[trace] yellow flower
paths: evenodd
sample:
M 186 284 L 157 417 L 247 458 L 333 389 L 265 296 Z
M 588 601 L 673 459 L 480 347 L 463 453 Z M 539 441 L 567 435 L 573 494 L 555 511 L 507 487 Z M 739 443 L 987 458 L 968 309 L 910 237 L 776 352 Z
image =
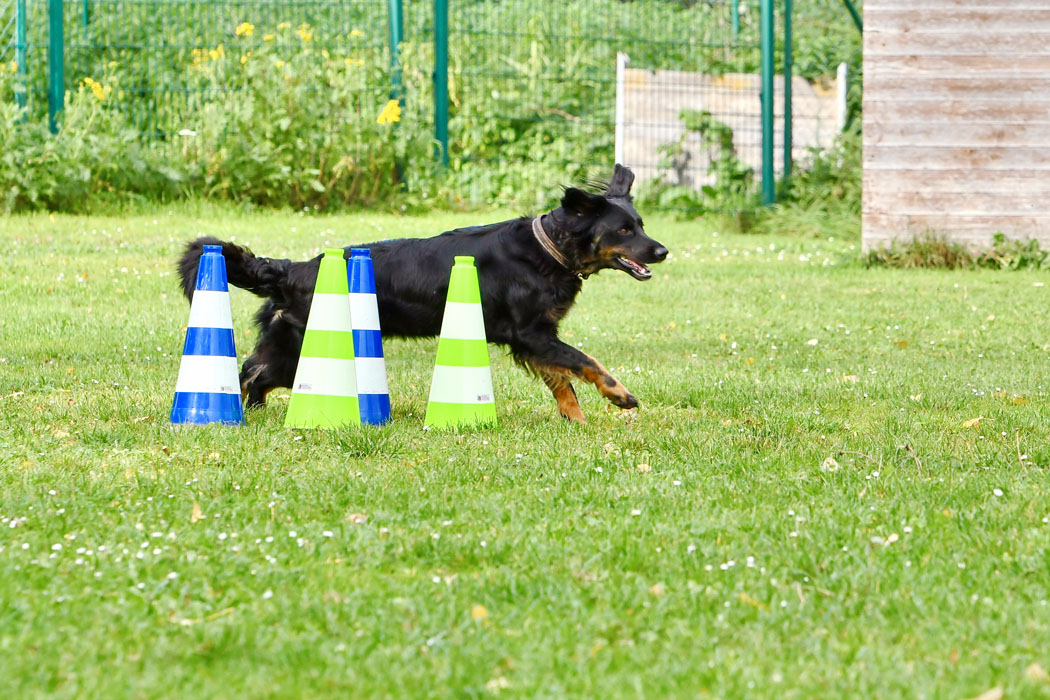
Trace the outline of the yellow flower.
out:
M 271 33 L 270 33 L 263 35 L 263 40 L 267 42 L 272 41 L 275 39 L 275 34 Z
M 105 100 L 112 89 L 108 86 L 104 86 L 90 77 L 82 79 L 82 84 L 90 88 L 94 95 L 100 102 Z
M 110 60 L 107 65 L 111 69 L 115 68 L 119 66 L 119 63 L 116 61 Z
M 313 35 L 309 25 L 305 23 L 299 25 L 299 27 L 296 32 L 302 41 L 307 42 L 312 41 Z
M 243 65 L 247 63 L 250 55 L 250 51 L 248 54 L 243 55 L 240 57 L 240 61 L 241 65 Z
M 289 22 L 282 22 L 277 25 L 277 29 L 280 30 L 286 30 L 290 28 L 291 26 Z
M 254 34 L 255 26 L 247 21 L 244 21 L 235 28 L 235 35 L 238 36 L 250 37 Z
M 219 44 L 216 49 L 209 50 L 208 54 L 211 60 L 217 60 L 221 58 L 225 55 L 223 44 Z
M 377 118 L 377 124 L 395 123 L 400 121 L 401 115 L 401 109 L 398 100 L 392 98 L 385 105 Z
M 275 64 L 277 68 L 281 68 L 285 65 L 285 61 L 281 60 L 277 60 Z
M 12 73 L 16 73 L 18 69 L 18 65 L 17 61 L 11 61 L 9 65 L 10 69 Z
M 357 29 L 352 29 L 348 36 L 351 38 L 355 38 L 364 36 L 364 34 L 361 30 Z

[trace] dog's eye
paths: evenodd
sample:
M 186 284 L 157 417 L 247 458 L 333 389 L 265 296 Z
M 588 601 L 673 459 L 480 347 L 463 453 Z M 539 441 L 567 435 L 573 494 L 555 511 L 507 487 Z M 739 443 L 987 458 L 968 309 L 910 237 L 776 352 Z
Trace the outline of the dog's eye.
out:
M 625 228 L 621 228 L 623 229 L 620 229 L 619 233 L 624 236 L 630 235 L 631 232 L 627 229 Z

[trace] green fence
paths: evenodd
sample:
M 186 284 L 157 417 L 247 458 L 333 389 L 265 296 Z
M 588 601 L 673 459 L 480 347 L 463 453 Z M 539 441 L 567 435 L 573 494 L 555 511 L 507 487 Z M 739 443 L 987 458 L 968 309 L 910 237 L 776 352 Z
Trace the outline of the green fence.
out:
M 313 68 L 327 77 L 315 90 L 331 90 L 333 70 L 346 70 L 337 79 L 347 94 L 325 109 L 324 126 L 335 134 L 361 123 L 361 113 L 377 114 L 389 98 L 399 99 L 403 110 L 398 131 L 432 141 L 438 161 L 447 163 L 446 174 L 469 200 L 533 199 L 522 187 L 549 193 L 553 184 L 571 184 L 610 172 L 616 153 L 618 53 L 629 55 L 631 69 L 710 75 L 773 73 L 775 32 L 777 69 L 791 65 L 782 38 L 790 12 L 790 0 L 459 0 L 0 0 L 0 61 L 20 72 L 14 95 L 26 103 L 28 119 L 56 118 L 66 90 L 92 91 L 154 147 L 174 146 L 206 126 L 217 104 L 228 110 L 238 94 L 257 91 L 259 82 L 274 79 L 275 66 L 294 59 L 300 75 Z M 743 206 L 759 197 L 772 199 L 772 159 L 764 150 L 768 171 L 756 172 L 746 148 L 763 148 L 756 140 L 731 131 L 707 105 L 727 104 L 731 83 L 706 85 L 696 114 L 677 114 L 653 128 L 677 127 L 715 150 L 703 192 L 726 207 Z M 648 150 L 648 161 L 629 164 L 670 173 L 682 147 L 672 139 Z M 404 148 L 395 178 L 433 166 Z M 747 127 L 763 134 L 766 151 L 772 149 L 772 103 L 767 105 L 766 122 Z M 718 188 L 734 190 L 735 198 L 724 198 Z M 784 125 L 790 149 L 790 117 Z M 763 63 L 763 30 L 768 49 Z M 252 70 L 262 55 L 269 61 Z
M 451 11 L 451 44 L 454 112 L 450 128 L 453 165 L 481 166 L 490 178 L 498 177 L 502 169 L 532 167 L 549 171 L 560 182 L 573 182 L 599 171 L 610 173 L 615 153 L 617 81 L 617 53 L 629 55 L 630 64 L 645 69 L 697 72 L 719 75 L 735 71 L 756 72 L 760 61 L 758 2 L 598 2 L 496 3 L 483 0 L 453 0 Z M 671 156 L 651 148 L 645 155 L 629 159 L 631 166 L 652 169 Z M 711 86 L 702 97 L 708 106 L 722 100 L 719 88 Z M 651 129 L 658 132 L 664 126 L 681 126 L 677 113 L 673 125 L 650 122 Z M 715 180 L 728 185 L 729 173 L 715 172 Z M 712 167 L 730 168 L 728 158 Z

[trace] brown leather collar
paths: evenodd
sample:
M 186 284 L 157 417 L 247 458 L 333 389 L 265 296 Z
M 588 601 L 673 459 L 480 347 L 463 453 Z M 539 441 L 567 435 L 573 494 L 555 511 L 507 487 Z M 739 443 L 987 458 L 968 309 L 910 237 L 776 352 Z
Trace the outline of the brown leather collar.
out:
M 541 216 L 537 216 L 532 221 L 532 231 L 535 239 L 546 252 L 557 262 L 563 267 L 579 277 L 579 273 L 573 270 L 564 254 L 555 245 L 543 228 L 541 221 Z

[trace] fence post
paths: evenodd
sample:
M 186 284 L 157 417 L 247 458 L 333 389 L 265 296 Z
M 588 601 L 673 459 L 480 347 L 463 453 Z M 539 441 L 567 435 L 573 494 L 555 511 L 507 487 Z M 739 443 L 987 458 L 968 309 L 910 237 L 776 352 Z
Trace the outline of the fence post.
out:
M 773 7 L 774 0 L 761 0 L 760 12 L 761 62 L 761 116 L 762 138 L 762 205 L 771 205 L 775 199 L 773 111 L 774 99 L 774 27 Z
M 855 25 L 859 31 L 863 33 L 863 22 L 861 16 L 853 2 L 850 0 L 843 0 L 853 20 Z
M 739 0 L 731 0 L 731 21 L 732 39 L 734 43 L 737 40 L 739 32 Z
M 63 109 L 65 88 L 64 79 L 64 43 L 63 0 L 49 0 L 48 71 L 48 101 L 49 127 L 52 133 L 57 133 L 58 128 L 57 121 L 58 113 Z
M 392 87 L 390 97 L 397 100 L 402 107 L 404 106 L 404 98 L 402 80 L 402 72 L 400 54 L 400 46 L 403 40 L 403 11 L 402 0 L 388 0 L 389 12 Z
M 793 61 L 792 26 L 793 0 L 784 0 L 784 98 L 783 171 L 783 178 L 788 179 L 792 173 L 793 166 L 792 151 L 793 145 L 792 78 Z
M 82 22 L 84 27 L 87 27 L 90 23 L 90 0 L 82 0 Z
M 435 71 L 434 75 L 435 97 L 435 136 L 440 152 L 441 164 L 446 168 L 449 163 L 449 136 L 448 132 L 449 110 L 448 77 L 448 55 L 449 21 L 448 17 L 449 5 L 448 0 L 434 0 L 435 20 Z
M 26 0 L 17 0 L 16 7 L 16 60 L 18 77 L 15 87 L 15 98 L 17 106 L 24 109 L 27 105 L 28 76 L 27 55 L 27 39 Z

